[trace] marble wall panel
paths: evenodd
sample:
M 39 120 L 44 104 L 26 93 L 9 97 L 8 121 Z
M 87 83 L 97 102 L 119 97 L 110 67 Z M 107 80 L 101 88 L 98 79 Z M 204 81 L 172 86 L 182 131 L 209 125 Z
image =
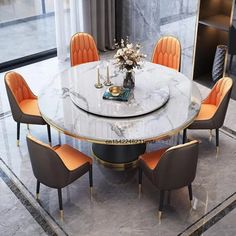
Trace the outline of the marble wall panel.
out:
M 197 11 L 198 1 L 194 0 L 142 0 L 118 0 L 118 35 L 121 37 L 129 36 L 131 41 L 140 42 L 143 46 L 143 50 L 147 55 L 147 59 L 150 60 L 154 46 L 158 39 L 163 35 L 171 35 L 175 36 L 180 40 L 182 48 L 182 53 L 181 72 L 182 72 L 189 77 L 192 77 L 192 68 L 193 54 L 195 35 L 195 28 Z

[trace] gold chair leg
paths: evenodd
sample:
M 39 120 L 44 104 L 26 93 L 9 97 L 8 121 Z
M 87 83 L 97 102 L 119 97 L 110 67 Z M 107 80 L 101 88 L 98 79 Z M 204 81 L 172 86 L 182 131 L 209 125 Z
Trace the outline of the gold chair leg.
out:
M 90 187 L 90 200 L 92 200 L 93 192 L 93 187 Z
M 16 145 L 17 143 L 17 147 L 19 147 L 19 140 L 17 140 Z
M 216 149 L 216 159 L 217 159 L 220 151 L 219 146 L 217 146 Z
M 139 184 L 139 189 L 138 193 L 139 199 L 141 198 L 142 188 L 142 184 Z
M 162 211 L 158 211 L 158 217 L 159 223 L 161 223 Z
M 60 217 L 62 221 L 64 218 L 64 211 L 62 210 L 60 210 Z
M 142 184 L 139 184 L 139 194 L 141 194 L 142 190 Z
M 39 200 L 39 195 L 40 194 L 36 193 L 36 200 Z
M 209 130 L 209 140 L 211 143 L 213 135 L 212 133 L 212 130 Z

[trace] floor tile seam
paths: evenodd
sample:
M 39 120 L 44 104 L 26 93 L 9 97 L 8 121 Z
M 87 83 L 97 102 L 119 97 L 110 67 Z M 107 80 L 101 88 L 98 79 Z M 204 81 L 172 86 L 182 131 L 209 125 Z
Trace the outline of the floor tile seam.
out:
M 29 190 L 15 174 L 4 161 L 0 156 L 0 177 L 5 183 L 16 197 L 30 214 L 48 235 L 68 235 L 64 230 L 53 218 L 45 208 L 35 199 L 33 195 Z
M 217 214 L 212 216 L 209 220 L 195 230 L 190 236 L 196 236 L 201 235 L 205 232 L 210 228 L 216 224 L 222 219 L 226 216 L 232 211 L 235 209 L 236 209 L 236 199 L 235 201 L 231 203 L 226 207 L 218 212 Z M 227 210 L 227 213 L 224 212 Z
M 200 235 L 215 224 L 221 219 L 231 212 L 232 210 L 236 208 L 236 192 L 235 192 L 232 194 L 213 208 L 208 212 L 201 217 L 192 224 L 185 229 L 180 233 L 178 235 L 184 236 L 185 235 L 192 235 L 190 236 Z M 229 211 L 220 217 L 213 223 L 212 222 L 213 220 L 219 216 L 224 211 L 226 210 L 229 209 Z M 209 219 L 205 219 L 208 217 L 209 217 Z M 225 207 L 222 209 L 220 208 Z M 203 223 L 201 222 L 202 220 L 203 222 Z
M 0 120 L 1 120 L 8 117 L 12 115 L 11 111 L 9 109 L 8 111 L 0 113 Z
M 236 139 L 236 130 L 234 130 L 226 126 L 222 126 L 222 128 L 220 129 L 223 133 L 232 138 Z

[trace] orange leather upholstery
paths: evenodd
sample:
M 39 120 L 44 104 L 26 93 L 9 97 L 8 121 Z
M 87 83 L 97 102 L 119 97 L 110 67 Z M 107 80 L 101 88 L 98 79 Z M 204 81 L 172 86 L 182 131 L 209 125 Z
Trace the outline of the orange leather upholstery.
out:
M 207 120 L 212 118 L 217 110 L 217 106 L 210 104 L 201 104 L 201 107 L 198 115 L 196 119 L 197 120 Z
M 41 142 L 30 135 L 26 137 L 30 160 L 33 172 L 37 180 L 36 194 L 38 195 L 40 190 L 40 185 L 43 184 L 47 186 L 52 188 L 56 188 L 58 191 L 59 208 L 62 214 L 63 209 L 62 196 L 62 189 L 70 184 L 88 172 L 89 172 L 89 184 L 91 189 L 93 185 L 92 168 L 92 159 L 67 144 L 63 145 L 58 145 L 52 148 L 48 145 Z
M 4 80 L 8 97 L 9 102 L 11 109 L 13 119 L 17 122 L 17 144 L 19 147 L 20 131 L 20 123 L 32 124 L 43 125 L 47 125 L 49 143 L 51 143 L 51 134 L 50 127 L 41 116 L 38 105 L 38 98 L 32 92 L 24 79 L 21 75 L 17 73 L 12 71 L 5 74 Z
M 41 116 L 39 110 L 38 105 L 37 98 L 32 92 L 25 81 L 23 77 L 19 74 L 15 72 L 8 72 L 5 77 L 5 81 L 12 93 L 18 105 L 23 113 L 29 115 L 37 116 Z
M 32 92 L 25 81 L 23 77 L 19 74 L 15 72 L 10 72 L 6 74 L 5 79 L 6 82 L 11 91 L 15 98 L 18 104 L 20 104 L 20 102 L 26 99 L 37 99 L 37 98 Z
M 58 146 L 54 149 L 55 151 L 61 159 L 68 170 L 72 171 L 85 164 L 88 163 L 92 165 L 92 159 L 79 151 L 66 144 L 65 144 L 61 146 Z
M 24 79 L 21 75 L 17 73 L 12 71 L 5 74 L 5 80 L 6 88 L 10 104 L 13 117 L 16 122 L 31 124 L 46 124 L 46 123 L 41 116 L 38 105 L 38 100 L 37 96 L 35 96 Z
M 77 33 L 73 36 L 72 36 L 70 44 L 70 50 L 71 66 L 73 66 L 88 62 L 97 61 L 99 60 L 99 57 L 96 45 L 94 40 L 92 36 L 86 33 Z
M 214 118 L 213 117 L 217 111 L 223 99 L 230 89 L 231 89 L 232 85 L 232 79 L 226 77 L 221 79 L 215 84 L 215 85 L 208 96 L 205 100 L 203 100 L 200 111 L 196 119 L 197 120 L 208 120 L 212 118 Z
M 192 199 L 192 187 L 191 185 L 196 175 L 196 171 L 198 156 L 198 143 L 195 139 L 194 141 L 187 143 L 183 145 L 178 145 L 167 149 L 163 149 L 142 155 L 139 159 L 138 163 L 139 167 L 139 185 L 141 188 L 142 182 L 142 177 L 143 173 L 160 191 L 159 204 L 159 213 L 161 213 L 163 208 L 164 199 L 165 191 L 169 191 L 187 186 L 189 190 L 189 194 L 190 202 Z
M 152 58 L 152 62 L 158 64 L 172 68 L 178 71 L 180 70 L 180 63 L 181 51 L 181 47 L 179 41 L 175 37 L 169 36 L 165 36 L 167 37 L 162 37 L 157 43 L 154 49 Z
M 38 106 L 38 104 L 37 99 L 24 99 L 26 100 L 22 100 L 19 105 L 23 113 L 27 114 L 28 115 L 41 116 Z
M 154 170 L 157 165 L 158 164 L 160 160 L 162 155 L 164 154 L 167 149 L 168 148 L 163 148 L 165 149 L 162 149 L 148 153 L 146 153 L 140 156 L 139 159 L 140 160 L 142 160 L 146 165 L 149 169 Z

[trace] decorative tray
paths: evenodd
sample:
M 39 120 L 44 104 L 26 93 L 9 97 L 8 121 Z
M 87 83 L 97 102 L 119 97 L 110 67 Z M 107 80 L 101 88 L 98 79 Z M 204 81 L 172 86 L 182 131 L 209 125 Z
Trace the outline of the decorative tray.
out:
M 129 99 L 131 92 L 132 91 L 128 88 L 119 87 L 121 88 L 121 89 L 119 93 L 113 95 L 111 91 L 110 93 L 112 87 L 108 89 L 104 92 L 103 97 L 103 99 L 112 100 L 118 101 L 122 101 L 127 102 Z

